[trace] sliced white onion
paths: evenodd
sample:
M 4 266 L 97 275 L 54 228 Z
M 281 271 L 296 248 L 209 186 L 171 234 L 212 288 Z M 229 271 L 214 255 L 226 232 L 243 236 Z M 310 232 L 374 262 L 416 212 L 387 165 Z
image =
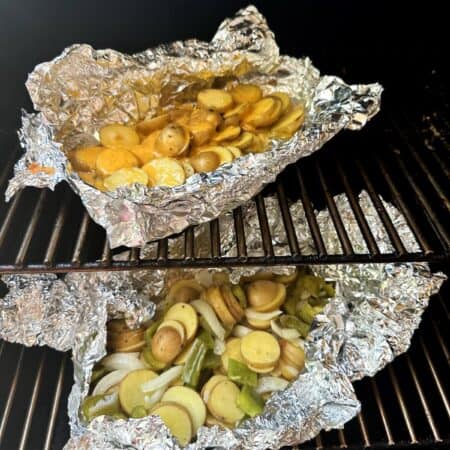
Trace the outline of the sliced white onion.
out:
M 298 338 L 294 339 L 290 339 L 289 341 L 296 346 L 300 348 L 304 349 L 304 340 L 301 338 Z
M 122 369 L 120 370 L 116 370 L 109 373 L 101 378 L 96 385 L 93 391 L 92 395 L 98 395 L 103 394 L 109 389 L 113 386 L 121 382 L 124 377 L 130 372 L 135 369 Z
M 122 352 L 118 352 L 109 355 L 102 359 L 101 363 L 103 367 L 110 371 L 124 369 L 135 370 L 143 368 L 146 368 L 146 366 L 139 358 L 139 352 L 132 352 L 128 353 Z
M 226 348 L 225 343 L 224 341 L 217 338 L 214 341 L 214 346 L 213 350 L 214 354 L 218 355 L 222 355 L 225 352 Z
M 276 320 L 271 320 L 271 323 L 270 321 L 272 331 L 280 337 L 284 339 L 291 340 L 296 339 L 300 337 L 300 334 L 296 329 L 292 328 L 283 328 L 279 326 Z
M 247 318 L 251 320 L 266 321 L 272 320 L 282 314 L 282 310 L 278 310 L 267 312 L 258 312 L 256 311 L 252 308 L 249 308 L 245 309 L 245 314 Z
M 253 331 L 253 330 L 245 326 L 241 325 L 237 325 L 233 328 L 232 332 L 233 336 L 241 338 Z
M 167 370 L 157 377 L 142 384 L 141 388 L 143 392 L 152 392 L 164 388 L 173 381 L 180 376 L 183 371 L 184 365 L 175 366 Z
M 211 306 L 204 300 L 195 300 L 190 302 L 190 303 L 199 314 L 202 315 L 205 320 L 212 331 L 217 337 L 219 339 L 223 341 L 225 338 L 225 331 Z
M 152 407 L 161 399 L 165 392 L 167 388 L 167 386 L 153 392 L 149 394 L 144 396 L 144 401 L 146 409 L 148 409 Z
M 258 384 L 255 391 L 259 394 L 263 394 L 283 390 L 288 386 L 289 382 L 281 377 L 268 376 L 259 378 Z

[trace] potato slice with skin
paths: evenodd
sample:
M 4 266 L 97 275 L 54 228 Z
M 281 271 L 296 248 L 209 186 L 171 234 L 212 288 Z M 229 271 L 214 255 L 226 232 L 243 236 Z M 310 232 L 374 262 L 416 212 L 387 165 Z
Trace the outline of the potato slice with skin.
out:
M 183 386 L 175 386 L 168 389 L 163 396 L 161 400 L 163 402 L 174 402 L 184 407 L 189 412 L 193 427 L 193 434 L 196 434 L 197 430 L 205 423 L 206 417 L 206 407 L 200 395 L 193 389 Z
M 292 381 L 298 377 L 300 372 L 297 368 L 289 364 L 283 360 L 280 360 L 279 366 L 280 368 L 282 377 L 289 381 Z
M 233 147 L 241 149 L 245 149 L 251 146 L 253 140 L 253 136 L 250 132 L 244 131 L 238 138 L 234 140 L 229 142 L 229 145 Z
M 240 321 L 244 315 L 244 311 L 240 305 L 238 300 L 236 299 L 229 286 L 225 284 L 220 287 L 222 296 L 228 309 L 236 320 L 236 321 Z
M 194 308 L 190 305 L 186 303 L 177 303 L 171 306 L 165 315 L 163 320 L 176 320 L 182 324 L 186 332 L 186 341 L 190 341 L 195 335 L 198 328 L 198 317 L 196 312 Z
M 270 320 L 266 320 L 250 319 L 247 318 L 247 322 L 248 322 L 250 326 L 256 329 L 261 330 L 269 329 L 271 325 L 270 324 Z
M 208 146 L 206 147 L 199 147 L 195 149 L 194 155 L 197 155 L 204 152 L 211 152 L 216 153 L 219 158 L 220 162 L 220 165 L 234 161 L 233 160 L 233 155 L 229 150 L 228 148 L 219 146 Z
M 255 367 L 248 363 L 247 364 L 248 368 L 253 371 L 260 374 L 266 374 L 272 372 L 275 368 L 277 366 L 272 366 L 265 368 Z
M 141 350 L 145 345 L 145 341 L 143 340 L 137 343 L 122 347 L 117 347 L 116 350 L 118 352 L 126 353 L 131 352 L 137 352 Z
M 201 396 L 204 402 L 207 403 L 211 392 L 214 387 L 219 383 L 228 379 L 225 375 L 218 374 L 213 376 L 206 382 L 201 391 Z
M 283 115 L 290 107 L 292 102 L 290 97 L 287 93 L 283 92 L 274 92 L 269 95 L 274 96 L 280 99 L 282 103 L 282 107 L 281 112 Z
M 220 427 L 229 429 L 233 428 L 233 425 L 225 422 L 220 421 L 213 416 L 209 414 L 206 418 L 206 424 L 208 427 L 215 426 L 220 426 Z
M 233 99 L 235 103 L 252 103 L 256 102 L 260 100 L 262 96 L 262 91 L 260 87 L 256 85 L 248 84 L 239 84 L 231 89 L 231 94 Z
M 263 369 L 271 366 L 275 366 L 280 357 L 280 347 L 276 338 L 267 332 L 263 331 L 253 331 L 242 338 L 241 343 L 241 352 L 243 357 L 246 362 L 254 367 Z
M 167 112 L 163 114 L 159 115 L 141 122 L 136 125 L 137 132 L 141 134 L 146 136 L 155 130 L 159 130 L 165 127 L 170 121 L 170 116 Z
M 201 108 L 196 108 L 198 109 L 194 109 L 190 117 L 189 124 L 207 122 L 213 126 L 215 130 L 222 122 L 222 118 L 218 112 L 205 109 Z
M 195 341 L 192 341 L 191 343 L 186 346 L 183 350 L 177 357 L 173 363 L 173 364 L 178 365 L 180 365 L 185 364 L 190 354 L 190 352 L 192 348 L 192 346 Z
M 276 97 L 272 97 L 268 96 L 263 98 L 253 105 L 251 110 L 242 119 L 243 123 L 247 124 L 253 127 L 258 128 L 270 126 L 278 120 L 281 114 L 282 106 L 281 100 Z
M 222 113 L 229 109 L 233 106 L 233 99 L 230 93 L 223 90 L 217 89 L 204 89 L 198 93 L 197 100 L 198 105 L 201 107 Z
M 191 114 L 191 112 L 187 110 L 179 109 L 174 109 L 170 111 L 169 110 L 170 121 L 182 126 L 187 126 L 189 122 Z
M 193 156 L 191 156 L 190 161 L 192 166 L 197 173 L 206 172 L 210 172 L 216 170 L 220 163 L 220 158 L 216 152 L 205 151 Z
M 221 359 L 222 365 L 226 374 L 228 371 L 228 363 L 230 358 L 240 362 L 245 363 L 244 359 L 241 353 L 241 338 L 232 338 L 227 341 L 225 348 L 225 352 L 221 355 Z
M 135 406 L 146 406 L 146 398 L 150 396 L 143 392 L 141 388 L 142 384 L 159 376 L 151 370 L 145 369 L 139 369 L 131 372 L 121 380 L 119 387 L 119 400 L 122 408 L 129 416 Z
M 167 300 L 169 303 L 174 302 L 180 302 L 187 303 L 192 300 L 198 299 L 203 291 L 203 287 L 193 279 L 183 279 L 177 281 L 171 286 L 167 295 Z
M 258 312 L 266 312 L 275 310 L 284 303 L 286 296 L 286 288 L 284 284 L 267 280 L 257 280 L 248 285 L 247 290 L 247 298 L 250 305 Z
M 231 423 L 233 424 L 244 417 L 244 412 L 238 408 L 236 404 L 237 398 L 240 393 L 240 391 L 236 384 L 229 380 L 225 380 L 217 384 L 212 390 L 207 403 L 207 406 L 212 415 L 221 421 Z
M 162 402 L 154 406 L 150 414 L 159 416 L 167 427 L 176 438 L 181 446 L 185 446 L 189 443 L 193 436 L 192 423 L 188 411 L 182 406 L 173 402 Z
M 203 145 L 210 141 L 214 134 L 216 127 L 211 123 L 205 120 L 201 122 L 189 122 L 188 126 L 187 126 L 191 134 L 193 143 L 198 146 Z
M 215 286 L 211 286 L 206 290 L 205 295 L 207 302 L 212 306 L 218 317 L 221 321 L 226 327 L 232 327 L 237 322 L 233 316 L 226 305 L 221 293 L 219 287 Z
M 165 320 L 158 326 L 157 331 L 165 327 L 171 327 L 175 329 L 179 334 L 183 343 L 185 342 L 186 332 L 185 334 L 185 329 L 182 323 L 177 320 L 170 319 L 166 320 Z
M 195 174 L 195 171 L 188 158 L 183 158 L 183 159 L 179 161 L 182 166 L 185 173 L 185 178 L 187 179 Z
M 104 176 L 107 176 L 112 174 L 120 169 L 126 168 L 137 167 L 138 165 L 138 161 L 136 157 L 129 151 L 124 149 L 119 149 L 105 148 L 98 156 L 96 162 L 96 168 L 99 173 Z
M 108 191 L 112 191 L 118 188 L 118 187 L 127 186 L 137 183 L 146 186 L 148 183 L 148 176 L 146 172 L 141 169 L 134 167 L 130 168 L 126 168 L 120 169 L 112 174 L 105 178 L 103 182 L 105 187 Z
M 250 103 L 241 103 L 236 106 L 230 110 L 224 113 L 223 117 L 225 118 L 223 119 L 228 119 L 234 116 L 236 116 L 239 118 L 244 114 L 249 111 L 250 107 Z
M 83 182 L 93 187 L 96 187 L 97 176 L 96 175 L 94 172 L 89 172 L 82 171 L 78 172 L 78 175 Z
M 106 148 L 99 146 L 90 147 L 80 148 L 72 152 L 71 153 L 71 161 L 75 170 L 80 171 L 90 171 L 95 170 L 96 166 L 96 162 L 98 155 Z
M 235 159 L 241 157 L 242 155 L 242 153 L 240 149 L 236 147 L 227 146 L 227 148 L 233 155 L 233 156 Z
M 304 367 L 305 363 L 305 354 L 303 349 L 295 345 L 289 341 L 285 339 L 280 339 L 281 356 L 282 360 L 287 361 L 285 362 L 301 371 Z
M 272 128 L 271 133 L 274 137 L 283 138 L 288 138 L 292 136 L 300 127 L 304 123 L 305 114 L 304 105 L 297 105 L 290 111 L 285 114 Z
M 156 152 L 164 156 L 169 156 L 173 157 L 182 155 L 188 148 L 190 141 L 190 137 L 189 132 L 186 127 L 178 124 L 169 124 L 161 130 L 156 139 L 155 144 L 155 148 Z
M 252 138 L 253 137 L 251 146 L 246 149 L 247 153 L 249 151 L 255 153 L 262 153 L 268 150 L 269 146 L 269 139 L 266 133 L 255 133 L 257 134 L 252 134 Z
M 242 129 L 238 126 L 229 126 L 224 129 L 216 134 L 213 138 L 214 143 L 215 142 L 220 142 L 228 140 L 232 140 L 236 138 L 240 135 Z
M 175 186 L 183 184 L 185 181 L 185 173 L 182 165 L 176 160 L 172 158 L 159 158 L 150 161 L 144 166 L 142 168 L 147 174 L 149 178 L 149 186 Z
M 139 144 L 140 140 L 139 136 L 136 131 L 132 128 L 124 125 L 118 124 L 112 124 L 103 127 L 99 130 L 99 134 L 101 143 L 106 147 L 117 148 L 129 148 L 135 145 Z
M 142 144 L 138 144 L 138 145 L 131 147 L 129 150 L 138 160 L 140 166 L 144 165 L 153 159 L 161 156 L 156 152 L 154 148 L 149 145 Z

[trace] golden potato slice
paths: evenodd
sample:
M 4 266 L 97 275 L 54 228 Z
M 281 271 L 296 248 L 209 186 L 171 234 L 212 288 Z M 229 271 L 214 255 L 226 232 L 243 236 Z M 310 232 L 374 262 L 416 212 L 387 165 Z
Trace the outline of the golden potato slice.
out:
M 292 102 L 290 97 L 287 93 L 281 92 L 274 92 L 269 95 L 274 96 L 280 99 L 282 103 L 282 107 L 281 112 L 283 115 L 290 107 Z
M 176 320 L 182 324 L 186 332 L 186 341 L 190 341 L 194 337 L 196 332 L 198 328 L 198 317 L 196 312 L 194 308 L 190 305 L 186 303 L 177 303 L 170 307 L 170 308 L 164 316 L 164 320 Z
M 237 322 L 227 307 L 221 294 L 219 287 L 215 286 L 211 286 L 206 290 L 205 295 L 207 302 L 212 306 L 218 317 L 221 321 L 226 327 L 232 327 Z
M 280 347 L 276 338 L 267 332 L 263 331 L 252 331 L 252 332 L 243 337 L 241 341 L 241 352 L 243 357 L 246 362 L 254 367 L 265 369 L 271 366 L 275 366 L 280 357 Z
M 177 320 L 170 319 L 166 319 L 161 322 L 161 324 L 157 327 L 157 331 L 165 327 L 170 327 L 175 329 L 180 335 L 181 339 L 183 343 L 186 341 L 186 333 L 185 328 L 181 322 Z
M 198 123 L 207 122 L 211 124 L 215 130 L 222 122 L 222 117 L 218 112 L 205 109 L 201 108 L 197 108 L 192 111 L 189 121 L 189 124 L 194 123 Z
M 134 167 L 130 168 L 126 168 L 120 169 L 112 174 L 108 176 L 104 179 L 104 186 L 108 191 L 112 191 L 118 188 L 118 187 L 131 185 L 135 183 L 144 185 L 148 185 L 148 176 L 146 172 L 141 169 Z
M 207 403 L 211 392 L 214 387 L 219 383 L 228 379 L 225 375 L 218 374 L 211 377 L 204 385 L 201 391 L 201 396 L 204 402 Z
M 130 148 L 129 150 L 137 159 L 140 166 L 144 165 L 151 160 L 155 158 L 160 156 L 155 151 L 153 146 L 153 148 L 148 145 L 143 144 L 139 144 Z
M 231 90 L 231 94 L 233 99 L 235 103 L 254 103 L 260 100 L 262 96 L 262 91 L 260 87 L 256 85 L 248 84 L 239 84 L 232 89 Z
M 99 173 L 104 176 L 107 176 L 112 174 L 120 169 L 127 168 L 138 167 L 138 161 L 136 157 L 130 151 L 123 149 L 119 149 L 105 148 L 98 156 L 96 162 L 96 168 Z
M 245 150 L 255 153 L 261 153 L 267 151 L 269 147 L 269 139 L 266 133 L 256 133 L 258 134 L 253 134 L 252 145 L 248 148 Z
M 140 143 L 140 138 L 136 131 L 132 128 L 124 125 L 118 124 L 112 124 L 101 128 L 99 131 L 100 140 L 103 145 L 107 147 L 118 148 L 129 148 Z
M 187 126 L 191 134 L 193 143 L 198 146 L 203 145 L 210 141 L 213 136 L 215 132 L 216 127 L 211 123 L 205 120 L 201 122 L 197 121 L 192 122 L 192 119 Z
M 252 145 L 253 140 L 253 136 L 250 132 L 244 131 L 238 138 L 229 142 L 229 145 L 236 148 L 242 149 L 246 149 Z
M 205 422 L 208 427 L 215 426 L 220 426 L 220 427 L 229 429 L 233 428 L 233 425 L 225 422 L 220 421 L 213 416 L 209 414 L 208 414 L 206 418 L 206 422 Z
M 276 366 L 272 366 L 264 368 L 259 367 L 255 367 L 248 363 L 247 362 L 247 367 L 251 370 L 257 373 L 262 374 L 267 374 L 273 372 Z
M 145 345 L 145 340 L 142 340 L 142 341 L 135 344 L 132 344 L 128 346 L 124 347 L 117 348 L 116 351 L 119 352 L 125 353 L 130 352 L 137 352 L 141 350 Z
M 286 113 L 272 128 L 271 135 L 277 138 L 284 139 L 288 139 L 300 128 L 304 121 L 305 117 L 305 111 L 303 105 L 298 105 L 291 110 L 292 111 Z
M 241 103 L 224 113 L 223 117 L 225 118 L 223 119 L 228 119 L 234 117 L 236 117 L 240 119 L 243 115 L 249 111 L 251 107 L 249 103 Z
M 196 340 L 194 340 L 183 349 L 183 350 L 177 357 L 174 361 L 173 364 L 176 365 L 181 365 L 186 363 L 187 359 L 189 356 L 192 346 L 195 341 Z
M 182 126 L 187 126 L 189 122 L 191 114 L 191 111 L 184 109 L 174 109 L 170 111 L 169 110 L 170 121 Z
M 222 113 L 229 109 L 233 106 L 233 99 L 229 92 L 217 89 L 204 89 L 198 93 L 197 100 L 199 106 L 208 109 Z
M 187 179 L 193 175 L 195 174 L 195 172 L 194 168 L 191 164 L 188 158 L 182 158 L 184 159 L 180 159 L 179 162 L 182 166 L 185 174 L 185 179 Z
M 188 387 L 182 386 L 175 386 L 168 389 L 163 396 L 161 400 L 163 402 L 172 402 L 181 405 L 187 410 L 190 416 L 193 427 L 193 434 L 195 435 L 198 429 L 205 423 L 206 417 L 206 407 L 200 395 L 194 390 Z
M 98 155 L 106 148 L 99 146 L 92 147 L 87 147 L 78 149 L 71 153 L 71 161 L 75 170 L 80 171 L 90 171 L 95 170 L 96 166 L 96 162 Z
M 125 320 L 123 319 L 113 319 L 109 321 L 108 320 L 107 327 L 108 333 L 124 333 L 132 331 L 128 326 Z
M 161 402 L 154 407 L 151 411 L 151 414 L 159 416 L 177 440 L 181 446 L 185 446 L 189 443 L 193 436 L 192 423 L 188 411 L 182 406 L 176 403 L 170 402 Z
M 183 340 L 178 330 L 170 326 L 163 327 L 156 332 L 151 341 L 151 349 L 153 355 L 157 360 L 167 364 L 174 360 L 182 351 L 183 344 Z
M 300 372 L 296 367 L 292 366 L 283 360 L 280 360 L 279 365 L 281 372 L 282 377 L 289 381 L 293 381 L 294 380 L 298 377 Z
M 227 148 L 232 154 L 234 158 L 234 159 L 238 158 L 242 156 L 242 153 L 240 149 L 236 147 L 227 146 Z
M 225 348 L 225 352 L 221 356 L 222 366 L 227 374 L 228 371 L 228 363 L 230 358 L 240 362 L 245 363 L 244 359 L 241 353 L 241 338 L 232 338 L 227 341 Z
M 212 390 L 207 403 L 207 406 L 212 415 L 221 421 L 234 424 L 235 423 L 243 418 L 245 414 L 236 404 L 237 398 L 240 393 L 240 391 L 236 384 L 229 380 L 225 380 L 217 384 Z
M 211 152 L 215 153 L 219 157 L 220 163 L 220 165 L 231 162 L 234 160 L 233 155 L 228 148 L 219 146 L 208 146 L 206 147 L 200 147 L 196 148 L 194 152 L 193 151 L 194 156 L 204 152 Z
M 182 155 L 188 148 L 190 141 L 189 131 L 184 126 L 177 124 L 169 124 L 161 130 L 156 139 L 155 144 L 155 151 L 164 156 L 169 156 L 173 157 Z
M 159 115 L 150 119 L 143 121 L 137 124 L 136 127 L 137 132 L 145 136 L 149 135 L 152 131 L 163 129 L 170 121 L 170 116 L 167 112 L 163 114 Z
M 197 173 L 214 171 L 219 166 L 221 161 L 217 153 L 217 152 L 206 151 L 190 157 L 190 162 L 192 166 Z
M 176 186 L 185 183 L 185 173 L 182 165 L 175 159 L 165 157 L 167 158 L 160 158 L 152 160 L 142 167 L 142 168 L 147 174 L 149 178 L 149 186 Z
M 304 369 L 305 361 L 305 353 L 303 349 L 295 345 L 289 341 L 285 339 L 281 339 L 279 345 L 280 343 L 281 355 L 281 359 L 285 361 L 288 364 L 300 370 Z
M 264 98 L 253 104 L 251 110 L 242 118 L 242 122 L 255 128 L 258 128 L 270 126 L 278 120 L 281 114 L 282 106 L 281 100 L 278 98 L 269 96 Z
M 199 299 L 204 289 L 199 283 L 192 279 L 183 279 L 175 282 L 170 288 L 166 298 L 169 304 L 179 302 L 187 303 L 192 300 Z
M 233 316 L 238 322 L 242 319 L 244 315 L 244 311 L 240 305 L 238 301 L 231 290 L 230 286 L 226 284 L 221 286 L 220 290 L 223 298 L 227 307 Z
M 259 330 L 265 330 L 270 328 L 270 320 L 249 319 L 248 319 L 247 317 L 247 321 L 251 327 L 252 327 Z
M 284 284 L 267 280 L 258 280 L 251 283 L 247 286 L 247 299 L 251 306 L 258 312 L 266 312 L 275 310 L 284 303 L 286 296 L 286 288 Z
M 89 185 L 94 187 L 96 186 L 96 182 L 97 176 L 94 172 L 89 172 L 82 171 L 78 172 L 78 174 L 79 178 L 80 177 L 82 181 Z
M 130 416 L 134 407 L 139 406 L 149 407 L 148 402 L 148 394 L 144 393 L 141 388 L 142 384 L 159 376 L 151 370 L 145 369 L 139 369 L 131 372 L 122 379 L 119 386 L 119 399 L 122 409 Z
M 242 129 L 238 126 L 229 126 L 224 129 L 216 134 L 213 138 L 213 141 L 219 143 L 223 141 L 232 140 L 236 138 L 240 135 Z

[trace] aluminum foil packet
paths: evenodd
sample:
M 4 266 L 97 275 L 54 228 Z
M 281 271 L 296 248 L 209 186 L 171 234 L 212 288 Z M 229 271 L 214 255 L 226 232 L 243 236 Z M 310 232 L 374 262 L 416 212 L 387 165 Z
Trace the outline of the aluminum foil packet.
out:
M 309 58 L 295 58 L 280 54 L 279 49 L 265 19 L 252 5 L 223 22 L 210 43 L 191 40 L 166 44 L 131 56 L 112 50 L 96 50 L 88 45 L 73 45 L 53 60 L 38 65 L 30 75 L 26 84 L 37 113 L 23 112 L 20 140 L 25 153 L 15 166 L 15 173 L 6 191 L 7 200 L 26 185 L 53 189 L 59 182 L 66 181 L 79 196 L 93 220 L 105 228 L 112 248 L 124 245 L 131 247 L 180 232 L 188 226 L 206 222 L 248 201 L 288 165 L 312 153 L 343 129 L 358 130 L 379 111 L 382 88 L 379 84 L 349 85 L 336 76 L 321 76 Z M 113 122 L 132 123 L 152 116 L 159 105 L 166 105 L 174 100 L 195 98 L 195 93 L 206 85 L 205 77 L 212 75 L 218 78 L 238 74 L 241 80 L 259 84 L 267 92 L 281 89 L 306 105 L 306 119 L 302 128 L 288 141 L 272 141 L 270 150 L 264 153 L 245 155 L 211 173 L 194 174 L 181 186 L 148 188 L 138 184 L 104 193 L 86 184 L 68 166 L 67 152 L 76 147 L 98 143 L 97 130 L 102 126 Z M 144 97 L 148 102 L 148 111 L 143 112 L 140 106 Z
M 216 448 L 229 450 L 278 448 L 303 442 L 312 438 L 322 430 L 340 428 L 358 413 L 360 405 L 350 382 L 366 376 L 372 376 L 409 347 L 412 335 L 418 326 L 430 296 L 438 291 L 446 276 L 440 273 L 432 273 L 425 263 L 322 265 L 312 267 L 315 273 L 336 283 L 336 295 L 315 320 L 305 344 L 307 359 L 306 369 L 287 389 L 272 396 L 261 416 L 248 420 L 233 431 L 214 427 L 200 429 L 196 441 L 188 446 L 189 450 Z M 65 450 L 179 449 L 178 444 L 158 417 L 151 416 L 141 419 L 115 420 L 105 417 L 97 418 L 89 424 L 84 423 L 79 414 L 80 403 L 87 394 L 92 367 L 105 353 L 107 319 L 114 317 L 126 317 L 131 325 L 150 319 L 164 298 L 169 285 L 181 277 L 194 274 L 197 280 L 205 284 L 212 281 L 212 274 L 216 269 L 171 270 L 85 273 L 71 273 L 62 278 L 50 275 L 3 276 L 10 292 L 0 300 L 0 338 L 29 345 L 49 345 L 60 350 L 72 349 L 75 382 L 69 400 L 68 408 L 72 434 Z M 276 199 L 270 197 L 265 199 L 275 252 L 280 255 L 289 250 Z M 383 251 L 389 249 L 389 240 L 367 193 L 363 192 L 358 199 L 373 234 Z M 345 196 L 337 195 L 335 199 L 337 207 L 346 220 L 346 228 L 357 252 L 365 250 L 364 242 Z M 413 251 L 418 245 L 403 216 L 392 205 L 383 202 L 407 250 Z M 257 219 L 257 213 L 252 203 L 247 203 L 243 208 L 249 246 L 255 254 L 262 252 L 261 239 L 253 225 Z M 300 201 L 291 205 L 291 213 L 298 218 L 296 230 L 303 251 L 315 251 Z M 339 252 L 339 247 L 328 211 L 321 211 L 316 216 L 329 250 Z M 224 215 L 220 220 L 222 245 L 226 257 L 235 253 L 231 218 Z M 225 268 L 232 280 L 263 270 L 286 274 L 292 272 L 293 267 L 255 268 Z M 208 239 L 206 232 L 199 227 L 196 240 Z M 198 253 L 203 253 L 205 246 L 197 245 Z M 172 250 L 182 252 L 175 242 Z

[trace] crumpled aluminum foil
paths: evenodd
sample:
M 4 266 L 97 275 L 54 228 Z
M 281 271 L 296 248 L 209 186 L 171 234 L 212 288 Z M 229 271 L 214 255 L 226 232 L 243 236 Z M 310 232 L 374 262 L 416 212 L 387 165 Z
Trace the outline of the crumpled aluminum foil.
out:
M 432 274 L 425 263 L 321 265 L 313 268 L 314 272 L 336 282 L 336 296 L 316 319 L 305 345 L 308 361 L 306 369 L 288 389 L 271 397 L 262 416 L 247 421 L 234 431 L 213 427 L 200 429 L 196 442 L 186 447 L 192 450 L 212 447 L 232 450 L 276 448 L 309 440 L 323 430 L 341 427 L 359 412 L 360 407 L 350 381 L 373 375 L 409 347 L 412 334 L 418 326 L 430 296 L 438 290 L 446 277 L 440 273 Z M 72 433 L 65 450 L 99 449 L 178 449 L 176 442 L 159 419 L 151 416 L 137 420 L 114 420 L 101 416 L 86 426 L 78 415 L 80 403 L 87 394 L 92 367 L 105 353 L 106 334 L 105 327 L 108 317 L 124 315 L 131 324 L 148 319 L 154 314 L 155 306 L 165 295 L 164 286 L 190 271 L 206 283 L 213 270 L 173 270 L 84 273 L 71 273 L 60 279 L 53 275 L 3 276 L 10 292 L 0 301 L 0 338 L 27 344 L 50 345 L 62 351 L 72 347 L 75 381 L 68 404 Z M 280 253 L 288 249 L 276 200 L 267 197 L 266 204 L 274 245 Z M 359 198 L 359 203 L 381 248 L 386 250 L 388 239 L 367 193 L 363 192 Z M 337 207 L 346 220 L 346 227 L 352 242 L 358 241 L 355 251 L 364 251 L 364 242 L 345 196 L 335 196 Z M 417 244 L 403 216 L 392 205 L 383 202 L 406 248 L 411 251 L 417 248 Z M 301 248 L 313 250 L 314 246 L 299 202 L 290 205 L 294 216 L 299 218 L 296 229 Z M 252 224 L 258 219 L 253 204 L 245 204 L 244 219 L 248 227 L 247 240 L 256 253 L 262 251 L 260 238 Z M 320 211 L 317 216 L 329 251 L 339 251 L 338 242 L 333 236 L 330 217 L 327 211 Z M 221 221 L 221 239 L 227 257 L 234 252 L 232 222 L 225 217 Z M 229 268 L 230 277 L 236 281 L 241 275 L 269 269 L 268 268 Z M 288 274 L 293 267 L 269 268 Z M 197 237 L 201 240 L 206 234 L 200 229 Z M 182 252 L 175 245 L 172 250 Z
M 23 112 L 20 142 L 26 153 L 16 164 L 14 177 L 10 181 L 6 194 L 7 201 L 19 190 L 27 186 L 54 188 L 57 183 L 65 180 L 79 196 L 93 220 L 105 228 L 112 248 L 122 245 L 132 247 L 182 231 L 188 226 L 209 221 L 249 200 L 289 164 L 315 151 L 342 129 L 358 130 L 379 111 L 382 88 L 379 84 L 347 85 L 339 77 L 321 75 L 308 58 L 299 59 L 281 55 L 265 19 L 252 5 L 223 22 L 210 43 L 191 40 L 164 45 L 133 55 L 127 55 L 111 50 L 95 50 L 87 45 L 73 45 L 52 61 L 38 65 L 28 78 L 27 86 L 37 114 Z M 66 151 L 81 145 L 97 143 L 96 132 L 101 126 L 113 122 L 135 122 L 141 117 L 137 103 L 143 95 L 150 97 L 150 109 L 145 115 L 150 118 L 157 106 L 178 98 L 187 99 L 206 84 L 204 73 L 212 73 L 223 76 L 238 72 L 243 73 L 242 80 L 259 83 L 266 91 L 283 90 L 306 104 L 307 118 L 302 129 L 286 142 L 272 142 L 271 151 L 259 154 L 249 154 L 221 167 L 213 173 L 195 174 L 182 186 L 148 188 L 141 185 L 123 188 L 109 193 L 103 193 L 84 183 L 68 166 Z

